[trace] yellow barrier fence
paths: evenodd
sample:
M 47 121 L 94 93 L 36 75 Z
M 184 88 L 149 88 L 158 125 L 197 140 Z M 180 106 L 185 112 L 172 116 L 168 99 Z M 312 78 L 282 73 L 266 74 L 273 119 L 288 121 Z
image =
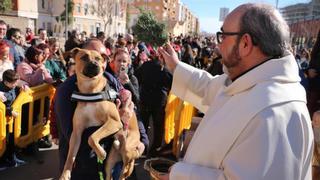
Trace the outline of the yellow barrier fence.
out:
M 6 109 L 5 105 L 1 102 L 0 105 L 0 157 L 1 157 L 6 149 L 6 124 L 7 122 L 5 114 L 6 110 Z
M 189 103 L 184 101 L 182 104 L 181 110 L 180 111 L 180 115 L 175 124 L 176 124 L 175 131 L 175 135 L 173 143 L 173 154 L 174 154 L 178 157 L 181 150 L 181 146 L 183 142 L 181 142 L 181 138 L 180 137 L 182 136 L 183 130 L 190 129 L 192 120 L 193 115 L 194 117 L 195 112 L 195 108 Z
M 180 138 L 183 132 L 183 130 L 188 129 L 190 128 L 192 119 L 195 113 L 195 108 L 189 103 L 183 101 L 174 95 L 173 94 L 169 94 L 168 98 L 165 113 L 166 111 L 165 120 L 165 133 L 164 135 L 165 143 L 169 144 L 173 139 L 173 152 L 175 155 L 179 154 L 180 148 L 182 142 L 180 142 Z
M 14 135 L 15 145 L 22 148 L 25 147 L 31 143 L 36 141 L 42 137 L 50 134 L 50 130 L 49 112 L 51 101 L 53 97 L 55 89 L 52 85 L 43 84 L 35 87 L 32 87 L 30 91 L 25 92 L 21 92 L 13 104 L 12 107 L 14 111 L 18 112 L 18 117 L 14 121 Z
M 179 108 L 182 101 L 179 98 L 172 94 L 169 94 L 167 101 L 165 112 L 165 124 L 164 137 L 165 143 L 169 144 L 174 137 L 175 135 L 175 120 L 179 115 L 178 113 L 181 111 L 177 108 Z

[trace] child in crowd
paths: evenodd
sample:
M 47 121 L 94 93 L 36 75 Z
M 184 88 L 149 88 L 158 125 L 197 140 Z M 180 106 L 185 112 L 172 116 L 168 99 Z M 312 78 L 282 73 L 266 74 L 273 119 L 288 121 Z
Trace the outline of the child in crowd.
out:
M 19 93 L 19 88 L 17 88 L 17 86 L 19 78 L 18 74 L 13 70 L 9 69 L 10 70 L 6 70 L 3 74 L 3 79 L 0 83 L 0 100 L 5 104 L 6 108 L 6 116 L 10 116 L 17 117 L 18 113 L 12 110 L 11 106 Z M 26 162 L 17 158 L 16 153 L 14 147 L 14 137 L 13 133 L 9 133 L 9 128 L 7 124 L 6 146 L 6 150 L 3 155 L 0 159 L 0 170 L 2 170 L 6 169 L 10 167 L 18 167 L 18 166 L 26 164 Z
M 74 73 L 75 75 L 75 63 L 73 59 L 71 58 L 67 64 L 67 76 L 69 77 L 73 75 Z
M 12 61 L 10 61 L 9 56 L 9 54 L 10 48 L 8 43 L 4 41 L 0 41 L 0 81 L 2 81 L 2 75 L 6 70 L 11 69 L 13 70 L 14 68 Z

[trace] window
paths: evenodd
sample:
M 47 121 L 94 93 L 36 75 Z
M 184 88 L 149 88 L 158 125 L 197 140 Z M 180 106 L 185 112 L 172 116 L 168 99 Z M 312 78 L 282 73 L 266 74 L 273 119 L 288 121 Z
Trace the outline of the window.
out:
M 77 4 L 76 8 L 78 13 L 81 13 L 81 5 L 79 4 Z
M 52 31 L 52 23 L 51 22 L 47 22 L 47 31 L 50 32 Z
M 115 16 L 119 16 L 119 5 L 120 4 L 116 3 L 115 8 Z
M 45 0 L 42 0 L 41 5 L 42 9 L 45 9 Z
M 89 8 L 88 4 L 85 4 L 84 7 L 84 14 L 87 15 L 88 13 Z

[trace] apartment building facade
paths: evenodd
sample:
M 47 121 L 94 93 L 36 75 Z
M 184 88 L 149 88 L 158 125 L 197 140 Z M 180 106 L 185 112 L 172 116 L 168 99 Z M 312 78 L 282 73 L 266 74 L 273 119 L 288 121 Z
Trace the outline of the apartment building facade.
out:
M 193 34 L 199 34 L 199 21 L 197 17 L 184 5 L 178 0 L 129 0 L 128 11 L 129 15 L 128 28 L 130 29 L 136 23 L 139 16 L 140 12 L 139 8 L 147 10 L 152 12 L 157 20 L 166 24 L 168 33 L 176 35 L 184 34 L 182 35 Z
M 73 21 L 68 24 L 68 30 L 77 29 L 81 31 L 86 31 L 88 35 L 91 33 L 95 34 L 100 31 L 105 31 L 107 36 L 115 36 L 120 33 L 124 34 L 126 31 L 126 6 L 127 8 L 126 0 L 73 0 L 74 4 L 74 8 L 72 13 L 73 17 Z M 63 37 L 65 30 L 65 22 L 59 21 L 59 17 L 65 9 L 65 0 L 12 0 L 13 6 L 12 10 L 3 14 L 0 14 L 0 19 L 6 21 L 10 26 L 20 28 L 23 32 L 27 26 L 35 32 L 40 28 L 45 29 L 52 35 Z M 107 2 L 108 4 L 108 16 L 110 20 L 107 22 L 102 19 L 94 9 L 93 7 L 98 7 L 98 2 L 102 3 Z
M 311 2 L 307 3 L 300 3 L 284 7 L 280 9 L 281 14 L 283 15 L 288 24 L 289 24 L 292 41 L 292 43 L 300 48 L 304 47 L 311 48 L 320 29 L 320 0 L 312 0 Z

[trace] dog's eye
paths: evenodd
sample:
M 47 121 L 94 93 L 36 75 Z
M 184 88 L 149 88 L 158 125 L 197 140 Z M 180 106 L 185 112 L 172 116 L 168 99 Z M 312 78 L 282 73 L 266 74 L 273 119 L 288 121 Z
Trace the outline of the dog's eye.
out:
M 90 59 L 88 54 L 86 54 L 82 56 L 81 57 L 80 59 L 84 61 L 89 61 Z
M 98 57 L 95 57 L 95 60 L 98 61 L 102 61 L 102 58 Z

